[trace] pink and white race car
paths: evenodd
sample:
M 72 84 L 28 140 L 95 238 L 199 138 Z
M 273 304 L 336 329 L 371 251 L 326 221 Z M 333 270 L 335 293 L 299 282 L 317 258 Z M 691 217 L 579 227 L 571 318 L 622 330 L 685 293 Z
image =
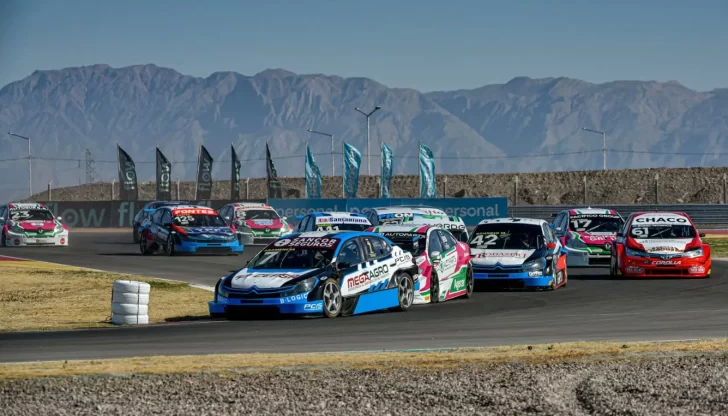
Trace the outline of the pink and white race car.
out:
M 55 217 L 49 209 L 40 203 L 11 203 L 0 207 L 0 225 L 2 232 L 0 236 L 0 246 L 7 247 L 36 246 L 69 246 L 69 233 L 66 225 L 62 224 L 60 218 Z
M 390 240 L 393 244 L 412 254 L 419 269 L 418 275 L 419 287 L 415 292 L 414 304 L 436 303 L 462 296 L 471 298 L 474 287 L 473 273 L 469 246 L 465 243 L 457 241 L 449 231 L 435 226 L 427 225 L 412 226 L 396 225 L 384 225 L 370 228 L 366 231 L 378 233 Z

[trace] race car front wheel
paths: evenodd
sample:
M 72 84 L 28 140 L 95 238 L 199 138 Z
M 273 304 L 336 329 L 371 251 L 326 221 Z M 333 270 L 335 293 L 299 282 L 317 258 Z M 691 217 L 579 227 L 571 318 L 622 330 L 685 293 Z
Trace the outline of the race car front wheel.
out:
M 331 318 L 335 318 L 341 313 L 343 302 L 339 285 L 335 279 L 327 279 L 324 285 L 323 291 L 324 313 L 325 316 Z
M 439 282 L 439 277 L 433 269 L 431 273 L 430 286 L 430 295 L 431 303 L 437 303 L 440 301 Z
M 406 311 L 412 305 L 414 298 L 414 284 L 412 276 L 406 273 L 403 273 L 396 277 L 397 281 L 398 294 L 399 306 L 395 309 L 401 311 Z
M 7 246 L 7 242 L 5 233 L 3 232 L 1 233 L 0 234 L 0 247 L 5 247 Z
M 140 252 L 143 255 L 148 255 L 150 252 L 148 246 L 146 237 L 143 235 L 141 235 L 139 240 L 139 244 Z
M 473 294 L 474 290 L 474 279 L 473 270 L 471 266 L 468 266 L 467 270 L 466 279 L 466 292 L 465 297 L 467 298 L 471 298 Z
M 169 234 L 166 243 L 164 247 L 164 251 L 167 256 L 172 256 L 175 254 L 175 250 L 174 241 L 172 234 Z

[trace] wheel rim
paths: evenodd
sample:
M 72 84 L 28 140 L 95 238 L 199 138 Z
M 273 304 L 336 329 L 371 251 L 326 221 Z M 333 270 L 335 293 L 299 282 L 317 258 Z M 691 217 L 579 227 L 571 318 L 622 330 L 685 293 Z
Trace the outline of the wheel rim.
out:
M 409 307 L 413 300 L 414 296 L 414 292 L 412 283 L 411 279 L 407 278 L 406 276 L 402 276 L 399 281 L 398 286 L 399 286 L 399 290 L 400 304 L 405 307 Z
M 144 238 L 140 238 L 140 242 L 139 243 L 140 247 L 140 251 L 143 253 L 146 252 L 146 239 Z
M 340 310 L 342 301 L 341 300 L 341 294 L 339 289 L 337 285 L 332 282 L 328 282 L 325 286 L 323 295 L 324 301 L 324 305 L 327 312 L 331 315 L 337 315 Z
M 173 245 L 171 240 L 169 237 L 165 246 L 165 251 L 167 254 L 171 254 L 173 249 Z
M 472 269 L 468 269 L 467 280 L 467 293 L 472 293 L 474 288 L 474 280 L 473 276 Z

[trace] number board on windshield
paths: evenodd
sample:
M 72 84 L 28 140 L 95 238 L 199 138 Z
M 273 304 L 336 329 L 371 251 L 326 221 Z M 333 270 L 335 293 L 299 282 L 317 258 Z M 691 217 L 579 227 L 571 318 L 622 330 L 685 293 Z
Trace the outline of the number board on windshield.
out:
M 340 240 L 335 238 L 315 237 L 299 237 L 295 238 L 287 238 L 281 239 L 273 243 L 269 248 L 273 249 L 278 248 L 311 248 L 329 250 L 333 250 L 337 247 Z
M 195 208 L 193 209 L 176 209 L 172 211 L 174 216 L 191 215 L 215 215 L 215 211 L 211 209 L 203 209 Z
M 504 231 L 497 231 L 491 232 L 485 231 L 483 232 L 476 232 L 473 238 L 469 244 L 471 247 L 482 248 L 486 248 L 495 245 L 497 240 L 509 234 Z

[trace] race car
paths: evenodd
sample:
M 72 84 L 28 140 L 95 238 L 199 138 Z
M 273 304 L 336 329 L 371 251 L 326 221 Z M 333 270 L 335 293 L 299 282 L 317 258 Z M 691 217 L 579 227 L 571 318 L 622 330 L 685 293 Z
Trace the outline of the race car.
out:
M 296 228 L 296 232 L 329 231 L 345 230 L 352 231 L 364 231 L 372 225 L 369 221 L 363 214 L 344 212 L 317 212 L 302 216 L 297 217 L 298 223 Z
M 671 212 L 640 212 L 631 214 L 618 234 L 611 251 L 610 268 L 611 276 L 623 275 L 629 277 L 668 277 L 705 278 L 711 275 L 711 246 L 702 241 L 703 233 L 699 233 L 689 216 L 683 213 Z
M 419 283 L 419 289 L 415 291 L 414 304 L 436 303 L 462 296 L 469 298 L 472 296 L 474 286 L 472 265 L 470 259 L 470 249 L 466 243 L 458 242 L 449 231 L 432 225 L 421 225 L 416 227 L 401 225 L 385 225 L 371 228 L 366 231 L 378 233 L 392 241 L 395 245 L 412 254 L 418 267 Z
M 158 208 L 164 206 L 185 205 L 189 205 L 190 203 L 186 201 L 150 201 L 136 214 L 133 220 L 132 232 L 133 236 L 133 242 L 137 245 L 142 231 L 141 227 L 144 220 Z
M 212 317 L 237 312 L 256 312 L 272 311 L 284 314 L 321 315 L 332 318 L 343 315 L 354 315 L 378 310 L 391 309 L 405 311 L 412 305 L 418 284 L 417 267 L 411 254 L 402 250 L 380 235 L 372 233 L 344 231 L 325 231 L 321 232 L 296 233 L 283 237 L 270 244 L 253 258 L 246 267 L 219 280 L 215 287 L 214 300 L 209 302 L 209 311 Z
M 535 219 L 511 218 L 482 220 L 472 233 L 469 241 L 475 282 L 481 281 L 489 285 L 517 289 L 540 289 L 553 290 L 567 284 L 566 252 L 546 221 Z
M 152 254 L 160 251 L 169 256 L 179 253 L 203 253 L 232 254 L 238 255 L 243 252 L 243 248 L 235 234 L 214 209 L 203 206 L 164 206 L 159 208 L 150 216 L 144 220 L 139 246 L 142 255 Z
M 290 233 L 293 228 L 287 221 L 287 217 L 280 217 L 273 207 L 267 204 L 261 203 L 240 202 L 226 205 L 218 211 L 228 225 L 234 229 L 242 245 L 243 244 L 268 244 L 283 235 Z
M 407 217 L 403 218 L 401 224 L 405 226 L 424 225 L 432 225 L 450 231 L 456 240 L 467 243 L 469 236 L 467 229 L 462 218 L 453 216 L 427 215 L 416 215 L 418 216 Z
M 69 246 L 69 232 L 67 226 L 62 223 L 61 218 L 55 217 L 49 209 L 40 203 L 11 203 L 0 207 L 0 225 L 1 229 L 0 240 L 0 246 L 7 247 L 36 246 Z
M 428 207 L 400 206 L 388 206 L 390 207 L 368 208 L 363 209 L 362 212 L 367 218 L 373 226 L 389 224 L 401 224 L 404 218 L 411 218 L 416 216 L 429 215 L 433 215 L 447 217 L 446 213 L 440 209 Z
M 554 215 L 555 218 L 551 225 L 555 234 L 567 250 L 567 263 L 568 267 L 581 266 L 608 266 L 612 248 L 618 230 L 625 224 L 623 218 L 614 210 L 594 208 L 586 209 L 574 209 L 566 210 Z

